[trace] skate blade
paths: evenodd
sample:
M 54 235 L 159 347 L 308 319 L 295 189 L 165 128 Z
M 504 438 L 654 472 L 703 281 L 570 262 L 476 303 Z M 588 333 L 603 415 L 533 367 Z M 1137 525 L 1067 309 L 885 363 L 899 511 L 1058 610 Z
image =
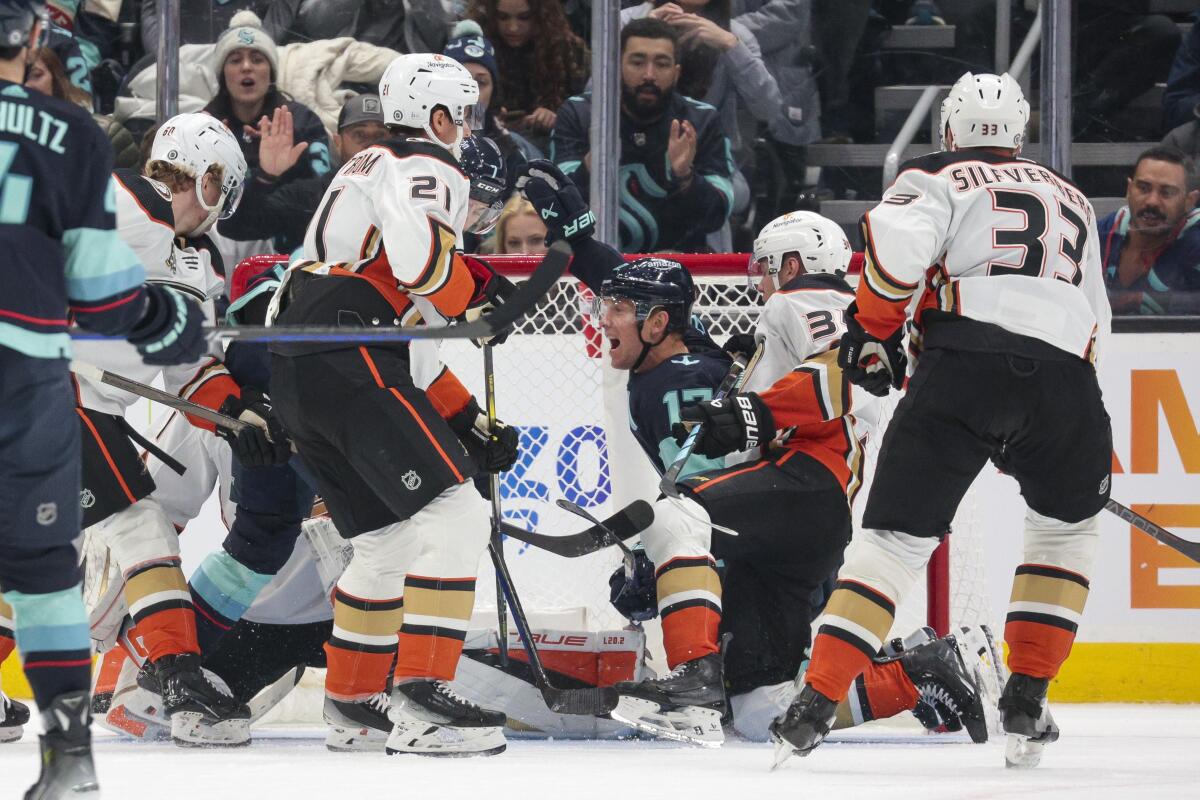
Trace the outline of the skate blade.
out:
M 176 745 L 183 747 L 206 748 L 204 747 L 219 748 L 243 747 L 250 745 L 249 721 L 245 719 L 222 720 L 214 724 L 205 720 L 204 715 L 199 712 L 180 711 L 171 716 L 171 735 Z
M 24 733 L 23 726 L 17 725 L 18 726 L 0 727 L 0 744 L 6 743 L 15 742 L 21 739 Z
M 498 755 L 506 750 L 507 742 L 500 727 L 467 728 L 446 726 L 428 722 L 415 720 L 396 723 L 388 738 L 384 749 L 388 755 L 401 754 L 412 754 L 431 757 L 457 758 Z
M 1027 769 L 1036 767 L 1040 763 L 1046 743 L 1015 734 L 1008 734 L 1006 743 L 1005 756 L 1006 768 Z
M 772 735 L 772 739 L 774 746 L 773 762 L 769 771 L 773 772 L 783 765 L 793 754 L 800 754 L 791 745 L 780 737 Z
M 365 727 L 351 728 L 340 726 L 330 726 L 327 732 L 325 743 L 328 750 L 336 752 L 379 752 L 384 750 L 388 737 L 380 732 Z
M 721 714 L 715 710 L 692 707 L 687 710 L 662 711 L 657 703 L 644 699 L 622 696 L 614 710 L 609 714 L 612 719 L 658 737 L 708 748 L 720 747 L 725 739 L 720 720 Z

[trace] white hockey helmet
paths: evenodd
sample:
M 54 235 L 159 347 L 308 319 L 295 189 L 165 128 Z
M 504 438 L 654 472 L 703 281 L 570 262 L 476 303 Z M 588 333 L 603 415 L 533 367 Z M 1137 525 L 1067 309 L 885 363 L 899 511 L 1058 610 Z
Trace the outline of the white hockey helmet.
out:
M 237 140 L 223 123 L 210 115 L 199 113 L 183 113 L 169 119 L 157 130 L 151 150 L 149 162 L 162 161 L 176 166 L 195 180 L 195 191 L 200 204 L 208 213 L 204 222 L 188 235 L 199 235 L 209 230 L 218 219 L 226 219 L 234 213 L 240 200 L 247 171 L 247 164 Z M 203 195 L 201 178 L 214 163 L 221 168 L 220 196 L 215 205 L 209 206 Z
M 754 241 L 752 259 L 749 266 L 749 275 L 752 284 L 765 273 L 776 289 L 780 289 L 778 277 L 786 255 L 794 252 L 798 254 L 806 273 L 844 274 L 848 269 L 853 253 L 853 249 L 841 226 L 820 214 L 808 211 L 797 211 L 785 214 L 773 220 L 763 227 Z
M 1025 130 L 1029 120 L 1030 108 L 1018 83 L 1007 73 L 998 76 L 994 74 L 975 74 L 968 72 L 958 79 L 941 105 L 940 126 L 943 149 L 946 149 L 946 128 L 953 134 L 953 145 L 959 149 L 974 147 L 998 147 L 1019 150 L 1025 142 Z
M 469 72 L 456 60 L 441 54 L 422 53 L 401 55 L 391 62 L 380 79 L 379 92 L 385 124 L 423 129 L 431 140 L 449 149 L 457 159 L 463 135 L 462 128 L 464 121 L 474 129 L 482 127 L 477 106 L 479 95 L 478 85 Z M 434 134 L 431 127 L 431 114 L 437 106 L 445 107 L 458 130 L 456 140 L 450 145 L 440 141 Z

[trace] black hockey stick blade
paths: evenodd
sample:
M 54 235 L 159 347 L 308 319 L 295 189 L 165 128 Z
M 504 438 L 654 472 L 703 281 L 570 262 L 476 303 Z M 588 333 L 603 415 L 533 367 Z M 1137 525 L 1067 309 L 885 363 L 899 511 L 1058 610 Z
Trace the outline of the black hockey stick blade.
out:
M 556 501 L 556 505 L 592 523 L 611 542 L 616 545 L 622 553 L 624 566 L 627 577 L 632 576 L 635 568 L 636 558 L 631 549 L 611 530 L 580 505 L 565 498 L 561 498 Z
M 1200 542 L 1196 542 L 1185 539 L 1163 528 L 1124 505 L 1110 498 L 1106 502 L 1104 508 L 1140 530 L 1146 533 L 1156 540 L 1200 564 Z
M 603 528 L 607 529 L 620 540 L 624 541 L 639 534 L 652 524 L 654 517 L 653 507 L 644 500 L 637 500 L 603 521 L 603 527 L 593 526 L 578 533 L 560 536 L 551 535 L 528 531 L 506 522 L 500 522 L 501 532 L 510 537 L 563 557 L 572 558 L 588 555 L 613 546 L 613 541 Z

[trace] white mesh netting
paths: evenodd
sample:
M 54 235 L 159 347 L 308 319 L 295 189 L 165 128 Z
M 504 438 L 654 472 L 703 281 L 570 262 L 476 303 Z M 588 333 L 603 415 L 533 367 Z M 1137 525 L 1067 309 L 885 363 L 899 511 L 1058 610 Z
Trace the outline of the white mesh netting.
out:
M 500 488 L 505 519 L 550 534 L 573 533 L 588 524 L 555 506 L 557 498 L 571 499 L 602 519 L 636 498 L 655 499 L 658 481 L 629 431 L 623 376 L 602 365 L 602 338 L 590 324 L 586 287 L 565 279 L 495 352 L 497 407 L 501 419 L 520 428 L 522 455 L 517 467 L 504 475 Z M 508 539 L 506 553 L 520 596 L 535 625 L 601 630 L 623 627 L 625 622 L 608 604 L 608 578 L 621 561 L 615 548 L 578 559 L 564 559 Z M 960 508 L 951 539 L 949 587 L 952 624 L 994 622 L 988 603 L 973 488 Z M 701 293 L 694 309 L 718 344 L 734 333 L 752 333 L 761 307 L 745 282 L 742 259 L 725 276 L 696 278 Z M 443 343 L 443 359 L 471 391 L 483 398 L 482 353 L 473 344 L 450 341 Z M 899 604 L 896 631 L 906 633 L 927 622 L 928 613 L 924 580 Z M 475 620 L 494 626 L 495 590 L 487 557 L 481 563 Z M 881 432 L 868 441 L 868 482 L 856 504 L 856 527 L 864 504 Z

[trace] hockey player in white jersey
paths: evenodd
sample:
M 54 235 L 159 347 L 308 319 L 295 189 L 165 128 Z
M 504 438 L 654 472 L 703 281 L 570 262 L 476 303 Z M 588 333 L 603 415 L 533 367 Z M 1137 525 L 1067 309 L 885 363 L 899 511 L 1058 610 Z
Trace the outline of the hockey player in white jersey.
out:
M 907 358 L 901 343 L 910 314 L 916 366 L 885 435 L 863 521 L 866 530 L 849 550 L 817 638 L 802 694 L 773 725 L 780 756 L 808 753 L 821 742 L 852 681 L 868 664 L 892 624 L 896 606 L 949 528 L 959 501 L 989 459 L 1017 479 L 1026 502 L 1024 563 L 1017 568 L 1005 630 L 1011 675 L 999 700 L 1009 766 L 1032 766 L 1058 734 L 1045 701 L 1047 686 L 1069 654 L 1087 594 L 1097 539 L 1097 518 L 1109 494 L 1112 435 L 1093 367 L 1099 339 L 1109 330 L 1111 313 L 1104 289 L 1093 208 L 1071 181 L 1041 165 L 1019 157 L 1030 108 L 1011 76 L 967 74 L 955 84 L 941 109 L 944 150 L 906 163 L 878 206 L 865 215 L 866 264 L 837 357 L 849 380 L 881 396 L 904 383 Z
M 517 431 L 504 426 L 490 432 L 476 401 L 439 359 L 436 342 L 309 345 L 273 342 L 270 393 L 340 532 L 353 540 L 354 557 L 334 590 L 334 632 L 328 643 L 325 716 L 332 729 L 354 725 L 389 731 L 386 751 L 439 755 L 486 755 L 504 751 L 503 714 L 469 703 L 450 689 L 472 609 L 477 565 L 489 535 L 487 506 L 469 479 L 479 470 L 499 472 L 512 466 L 517 456 Z M 413 54 L 396 58 L 381 78 L 379 96 L 392 138 L 364 150 L 344 165 L 332 182 L 305 236 L 305 261 L 295 262 L 275 296 L 276 323 L 360 327 L 404 325 L 480 314 L 508 283 L 480 266 L 477 272 L 458 250 L 461 234 L 491 208 L 470 198 L 471 185 L 457 158 L 478 98 L 478 86 L 459 63 L 442 55 Z
M 181 744 L 247 744 L 249 713 L 201 669 L 193 606 L 180 565 L 178 536 L 160 504 L 151 495 L 155 486 L 131 439 L 147 446 L 153 456 L 173 465 L 173 459 L 138 436 L 123 418 L 135 396 L 80 376 L 78 380 L 79 409 L 84 441 L 83 499 L 86 551 L 91 555 L 88 580 L 93 636 L 103 648 L 112 646 L 128 609 L 144 665 L 136 680 L 145 689 L 161 696 L 174 739 Z M 221 295 L 225 281 L 202 237 L 215 221 L 235 208 L 246 167 L 235 139 L 220 123 L 203 114 L 184 114 L 168 120 L 157 132 L 146 171 L 163 181 L 128 171 L 117 172 L 117 231 L 146 265 L 148 281 L 165 284 L 202 302 L 210 323 L 215 320 L 214 299 Z M 80 360 L 143 383 L 152 383 L 161 375 L 165 388 L 203 402 L 202 392 L 214 393 L 219 384 L 227 396 L 240 394 L 215 359 L 164 369 L 142 364 L 130 347 L 82 344 L 76 351 Z M 263 425 L 242 435 L 233 447 L 266 447 L 268 421 L 256 415 Z

